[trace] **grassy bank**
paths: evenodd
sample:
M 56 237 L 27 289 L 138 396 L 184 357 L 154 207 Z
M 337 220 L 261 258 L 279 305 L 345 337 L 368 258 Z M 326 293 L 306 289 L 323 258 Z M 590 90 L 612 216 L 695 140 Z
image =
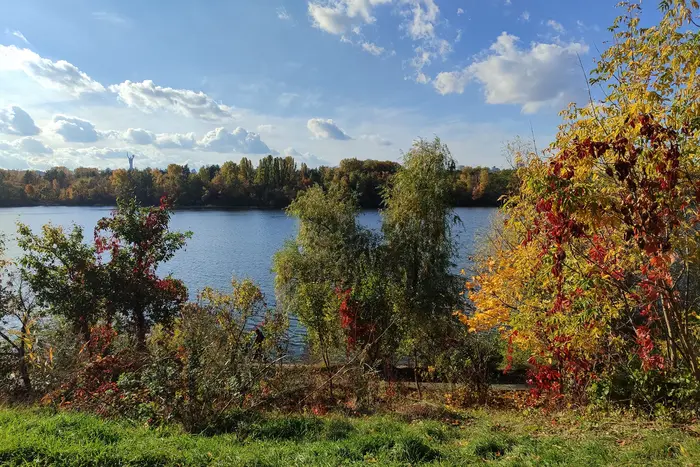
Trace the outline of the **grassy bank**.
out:
M 241 418 L 232 422 L 236 427 L 234 433 L 209 436 L 186 434 L 174 427 L 154 429 L 73 413 L 56 413 L 33 409 L 1 409 L 0 414 L 0 465 L 118 466 L 203 465 L 277 466 L 306 465 L 356 465 L 370 463 L 381 465 L 465 465 L 487 463 L 506 465 L 696 465 L 700 462 L 699 426 L 675 427 L 661 423 L 619 418 L 580 416 L 571 413 L 556 415 L 528 414 L 494 411 L 474 411 L 452 420 L 412 420 L 408 417 L 378 416 L 363 418 L 280 416 Z

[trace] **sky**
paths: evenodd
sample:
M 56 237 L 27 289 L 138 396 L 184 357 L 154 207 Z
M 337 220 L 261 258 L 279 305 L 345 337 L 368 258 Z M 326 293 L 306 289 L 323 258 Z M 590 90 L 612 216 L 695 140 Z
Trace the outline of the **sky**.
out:
M 128 167 L 127 152 L 136 154 L 135 167 L 167 167 L 169 163 L 188 164 L 193 168 L 247 157 L 255 161 L 268 154 L 291 155 L 310 166 L 335 165 L 343 158 L 374 159 L 398 161 L 416 138 L 442 138 L 459 164 L 505 167 L 504 143 L 517 136 L 530 139 L 533 132 L 538 146 L 546 146 L 555 136 L 561 110 L 570 102 L 587 103 L 588 97 L 583 67 L 589 71 L 611 35 L 607 28 L 619 13 L 613 0 L 255 0 L 116 0 L 0 0 L 0 168 L 43 169 L 53 166 L 115 168 Z

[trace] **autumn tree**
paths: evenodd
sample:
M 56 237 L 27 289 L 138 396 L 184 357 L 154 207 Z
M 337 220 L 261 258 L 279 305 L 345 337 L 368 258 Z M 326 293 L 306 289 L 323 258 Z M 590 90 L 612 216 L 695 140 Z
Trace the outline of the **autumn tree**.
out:
M 494 232 L 488 254 L 482 257 L 475 279 L 468 284 L 476 311 L 465 313 L 464 321 L 475 330 L 500 326 L 512 346 L 519 346 L 529 351 L 534 393 L 556 399 L 565 394 L 579 400 L 601 392 L 639 401 L 649 406 L 676 396 L 700 376 L 698 353 L 699 324 L 697 312 L 700 257 L 697 240 L 700 189 L 697 159 L 700 130 L 700 80 L 695 73 L 700 66 L 697 1 L 661 1 L 662 21 L 652 27 L 640 28 L 641 6 L 625 2 L 626 13 L 614 22 L 615 43 L 603 53 L 590 83 L 608 85 L 604 100 L 581 107 L 571 106 L 547 160 L 529 154 L 518 174 L 521 190 L 506 203 L 502 225 Z
M 96 226 L 94 235 L 95 247 L 105 279 L 104 296 L 108 313 L 114 317 L 122 317 L 133 330 L 138 348 L 144 349 L 148 330 L 153 323 L 168 323 L 173 319 L 181 304 L 187 300 L 187 290 L 182 282 L 171 277 L 160 278 L 157 273 L 160 265 L 172 258 L 177 251 L 183 247 L 191 233 L 172 232 L 168 229 L 172 210 L 164 197 L 159 207 L 142 207 L 133 199 L 119 201 L 117 209 L 111 215 L 100 220 Z

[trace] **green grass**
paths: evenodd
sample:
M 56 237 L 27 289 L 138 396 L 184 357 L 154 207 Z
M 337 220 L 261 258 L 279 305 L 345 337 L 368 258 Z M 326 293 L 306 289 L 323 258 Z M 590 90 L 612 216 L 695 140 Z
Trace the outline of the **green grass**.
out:
M 427 420 L 408 421 L 390 416 L 375 416 L 364 418 L 285 416 L 247 417 L 236 423 L 236 433 L 208 436 L 187 434 L 175 427 L 151 428 L 136 426 L 125 421 L 108 421 L 79 413 L 57 413 L 36 409 L 0 409 L 0 465 L 83 466 L 209 466 L 287 466 L 302 465 L 325 466 L 370 464 L 384 465 L 470 465 L 487 463 L 508 466 L 574 465 L 579 466 L 612 465 L 700 465 L 700 446 L 697 426 L 674 427 L 666 424 L 606 416 L 579 416 L 573 413 L 549 415 L 500 411 L 471 411 L 458 423 Z

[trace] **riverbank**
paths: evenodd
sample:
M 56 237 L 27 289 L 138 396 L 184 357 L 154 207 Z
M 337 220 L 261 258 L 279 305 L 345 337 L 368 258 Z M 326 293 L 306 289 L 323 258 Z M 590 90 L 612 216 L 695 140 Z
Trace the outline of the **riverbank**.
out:
M 273 211 L 282 211 L 287 207 L 287 203 L 283 205 L 275 206 L 244 205 L 240 206 L 218 205 L 175 205 L 173 210 L 190 211 L 246 211 L 250 210 Z M 58 207 L 73 207 L 78 208 L 82 207 L 97 208 L 112 208 L 116 206 L 116 202 L 104 203 L 89 203 L 85 204 L 77 203 L 30 203 L 0 204 L 0 209 L 5 208 Z M 501 203 L 485 202 L 480 202 L 478 200 L 473 203 L 466 204 L 462 203 L 451 206 L 454 208 L 497 208 L 501 206 Z M 378 210 L 382 206 L 362 206 L 362 210 Z
M 355 465 L 473 465 L 497 461 L 502 465 L 698 465 L 700 461 L 700 429 L 697 425 L 679 426 L 618 416 L 580 414 L 572 412 L 545 415 L 539 412 L 524 413 L 512 411 L 484 410 L 451 413 L 449 417 L 435 420 L 408 413 L 355 418 L 331 415 L 321 417 L 293 415 L 244 416 L 232 421 L 232 432 L 210 436 L 186 434 L 174 426 L 151 428 L 135 425 L 127 421 L 110 421 L 79 413 L 56 413 L 44 409 L 0 408 L 0 464 L 5 465 L 120 466 L 189 466 L 222 465 L 230 466 Z

